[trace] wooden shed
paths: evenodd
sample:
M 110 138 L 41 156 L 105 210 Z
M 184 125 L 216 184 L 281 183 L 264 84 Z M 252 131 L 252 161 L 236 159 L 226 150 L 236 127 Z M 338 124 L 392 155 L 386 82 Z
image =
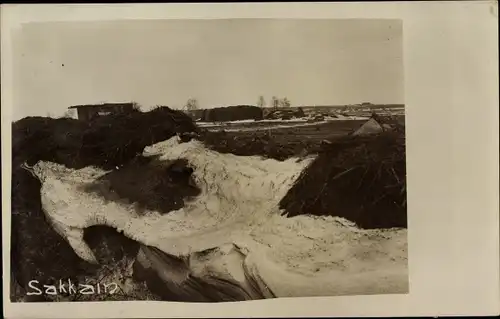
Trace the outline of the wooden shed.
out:
M 105 104 L 85 105 L 77 105 L 69 107 L 69 109 L 76 109 L 79 120 L 87 121 L 99 116 L 103 116 L 115 114 L 124 113 L 130 112 L 134 110 L 135 103 L 103 103 Z

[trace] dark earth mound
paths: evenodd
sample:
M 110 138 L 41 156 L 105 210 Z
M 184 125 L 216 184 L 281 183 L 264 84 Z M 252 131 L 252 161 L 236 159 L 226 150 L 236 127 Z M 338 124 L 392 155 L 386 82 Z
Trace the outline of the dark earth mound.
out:
M 85 229 L 83 239 L 89 245 L 100 264 L 111 265 L 115 264 L 123 258 L 125 257 L 134 258 L 138 251 L 140 246 L 137 242 L 129 238 L 118 232 L 113 228 L 105 226 L 98 225 L 92 226 Z
M 40 190 L 40 182 L 29 172 L 20 167 L 24 161 L 31 165 L 39 161 L 50 161 L 76 169 L 92 165 L 106 169 L 110 169 L 128 163 L 143 151 L 144 147 L 168 139 L 176 134 L 199 131 L 191 118 L 182 112 L 160 107 L 148 112 L 133 112 L 128 114 L 99 117 L 88 122 L 65 118 L 58 119 L 39 117 L 27 117 L 12 124 L 13 143 L 12 148 L 12 224 L 11 259 L 12 279 L 11 300 L 17 301 L 27 288 L 29 280 L 37 280 L 41 282 L 51 282 L 84 274 L 95 275 L 98 267 L 86 263 L 77 256 L 67 242 L 56 233 L 46 219 L 41 207 Z M 118 187 L 119 182 L 117 177 L 121 176 L 127 178 L 126 169 L 124 174 L 111 174 L 107 177 L 123 196 L 132 196 L 126 187 L 130 185 L 129 180 L 122 187 Z M 183 183 L 183 176 L 169 174 L 170 181 Z M 189 186 L 187 194 L 195 194 L 195 187 Z M 46 298 L 31 298 L 24 301 L 44 301 Z M 158 190 L 165 185 L 149 183 Z M 177 198 L 183 197 L 186 192 L 178 191 Z M 131 199 L 140 202 L 140 197 Z
M 11 249 L 11 287 L 18 285 L 18 289 L 11 289 L 11 300 L 15 301 L 19 296 L 12 295 L 19 289 L 23 291 L 28 288 L 29 281 L 34 280 L 41 282 L 56 282 L 60 279 L 73 278 L 80 274 L 89 275 L 95 271 L 96 267 L 84 261 L 75 254 L 73 250 L 64 239 L 55 232 L 47 220 L 42 210 L 40 195 L 40 181 L 34 177 L 26 170 L 19 168 L 14 168 L 12 174 L 12 180 Z M 32 296 L 29 301 L 47 301 L 43 296 Z
M 166 107 L 160 107 L 148 112 L 134 112 L 117 115 L 98 117 L 90 121 L 81 121 L 73 119 L 63 118 L 58 119 L 39 117 L 28 117 L 13 123 L 13 165 L 26 161 L 31 165 L 40 160 L 55 162 L 71 168 L 80 168 L 91 165 L 108 169 L 127 162 L 143 151 L 144 147 L 167 139 L 179 133 L 199 131 L 197 127 L 188 115 L 182 112 L 173 110 Z
M 200 194 L 200 189 L 196 186 L 192 177 L 193 169 L 189 167 L 186 160 L 178 160 L 171 163 L 165 163 L 153 157 L 145 157 L 139 156 L 122 166 L 118 170 L 114 170 L 100 178 L 94 183 L 86 187 L 85 191 L 94 192 L 108 200 L 113 201 L 124 201 L 128 203 L 135 203 L 138 212 L 145 209 L 158 211 L 164 213 L 183 208 L 185 199 L 196 196 Z
M 294 185 L 280 202 L 280 208 L 284 209 L 290 217 L 303 214 L 339 216 L 354 222 L 361 228 L 376 228 L 407 227 L 406 189 L 405 137 L 402 131 L 389 131 L 378 135 L 361 137 L 348 136 L 332 141 L 332 144 L 323 147 L 317 158 L 305 169 Z

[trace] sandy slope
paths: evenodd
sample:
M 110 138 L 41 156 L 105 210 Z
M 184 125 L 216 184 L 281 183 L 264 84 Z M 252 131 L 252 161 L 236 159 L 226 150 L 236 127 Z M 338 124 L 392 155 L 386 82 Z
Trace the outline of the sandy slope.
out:
M 144 155 L 158 155 L 166 161 L 185 157 L 194 169 L 193 176 L 203 192 L 183 208 L 165 215 L 152 211 L 144 215 L 137 214 L 132 205 L 106 201 L 101 197 L 83 190 L 85 186 L 106 172 L 90 167 L 80 170 L 71 170 L 53 163 L 39 162 L 33 170 L 42 181 L 42 202 L 44 210 L 58 232 L 67 239 L 79 256 L 90 261 L 96 261 L 91 251 L 82 238 L 83 228 L 99 224 L 111 226 L 143 244 L 138 258 L 141 263 L 155 270 L 167 288 L 180 294 L 197 294 L 200 300 L 211 299 L 216 293 L 225 294 L 219 299 L 247 299 L 293 296 L 393 293 L 404 293 L 408 291 L 406 229 L 396 229 L 364 231 L 339 218 L 303 216 L 285 218 L 276 206 L 300 173 L 312 159 L 279 161 L 254 157 L 242 157 L 229 154 L 221 154 L 207 149 L 197 141 L 179 144 L 176 137 L 144 149 Z

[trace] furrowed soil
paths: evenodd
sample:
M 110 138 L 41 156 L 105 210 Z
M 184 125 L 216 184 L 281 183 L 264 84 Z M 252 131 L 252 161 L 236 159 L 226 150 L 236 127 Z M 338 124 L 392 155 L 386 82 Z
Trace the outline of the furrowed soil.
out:
M 204 133 L 204 143 L 210 148 L 222 153 L 231 153 L 237 155 L 248 156 L 257 155 L 279 160 L 283 160 L 295 156 L 304 156 L 310 154 L 316 154 L 322 149 L 322 145 L 325 140 L 329 140 L 346 135 L 354 131 L 362 125 L 366 120 L 339 120 L 326 123 L 304 126 L 280 128 L 279 123 L 271 125 L 269 130 L 239 131 L 233 131 L 227 132 L 222 129 L 217 131 L 208 131 Z M 247 124 L 239 128 L 247 127 L 251 124 Z

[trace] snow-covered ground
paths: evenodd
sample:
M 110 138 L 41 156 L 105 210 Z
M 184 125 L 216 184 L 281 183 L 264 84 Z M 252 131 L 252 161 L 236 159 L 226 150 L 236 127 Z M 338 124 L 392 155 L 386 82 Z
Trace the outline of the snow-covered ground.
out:
M 255 123 L 264 124 L 268 123 L 272 124 L 277 123 L 302 123 L 315 120 L 313 116 L 309 116 L 307 117 L 298 118 L 290 119 L 278 119 L 256 120 L 243 120 L 220 122 L 206 122 L 198 121 L 197 125 L 204 127 L 216 126 L 227 125 Z M 345 116 L 338 114 L 337 117 L 329 116 L 322 117 L 326 120 L 334 121 L 337 120 L 355 120 L 366 119 L 366 117 L 354 116 Z
M 288 123 L 304 123 L 311 120 L 310 118 L 295 118 L 297 119 L 284 120 L 280 119 L 268 120 L 241 120 L 237 121 L 217 122 L 197 122 L 197 125 L 201 127 L 210 127 L 231 126 L 235 125 L 234 126 L 242 124 L 259 124 L 257 125 L 265 124 Z
M 224 122 L 197 122 L 198 126 L 206 128 L 210 130 L 218 130 L 223 129 L 228 132 L 235 131 L 242 132 L 246 131 L 267 130 L 298 127 L 314 126 L 335 121 L 356 120 L 365 120 L 369 119 L 368 117 L 354 116 L 345 117 L 347 116 L 338 115 L 338 117 L 326 116 L 321 120 L 316 120 L 312 117 L 308 117 L 285 120 L 278 119 L 276 120 L 263 120 L 259 121 L 251 120 L 247 120 Z
M 107 225 L 115 228 L 127 236 L 145 245 L 157 248 L 167 256 L 187 257 L 186 271 L 212 285 L 228 280 L 250 296 L 273 297 L 394 293 L 406 293 L 408 289 L 407 246 L 407 233 L 406 229 L 362 230 L 344 219 L 332 217 L 299 216 L 288 218 L 278 209 L 278 204 L 302 171 L 314 158 L 279 161 L 257 157 L 245 157 L 211 151 L 197 141 L 182 144 L 175 138 L 145 148 L 145 156 L 159 155 L 161 160 L 168 161 L 185 157 L 194 169 L 193 177 L 203 192 L 180 209 L 164 215 L 154 211 L 139 215 L 133 205 L 107 201 L 95 194 L 84 191 L 84 186 L 107 172 L 91 167 L 78 170 L 72 170 L 50 162 L 39 162 L 33 169 L 42 182 L 41 192 L 43 209 L 55 229 L 66 239 L 81 258 L 95 263 L 95 257 L 83 239 L 83 229 L 93 225 Z M 138 258 L 155 269 L 165 283 L 179 290 L 188 289 L 183 293 L 198 293 L 182 283 L 192 279 L 179 269 L 174 268 L 144 245 Z

